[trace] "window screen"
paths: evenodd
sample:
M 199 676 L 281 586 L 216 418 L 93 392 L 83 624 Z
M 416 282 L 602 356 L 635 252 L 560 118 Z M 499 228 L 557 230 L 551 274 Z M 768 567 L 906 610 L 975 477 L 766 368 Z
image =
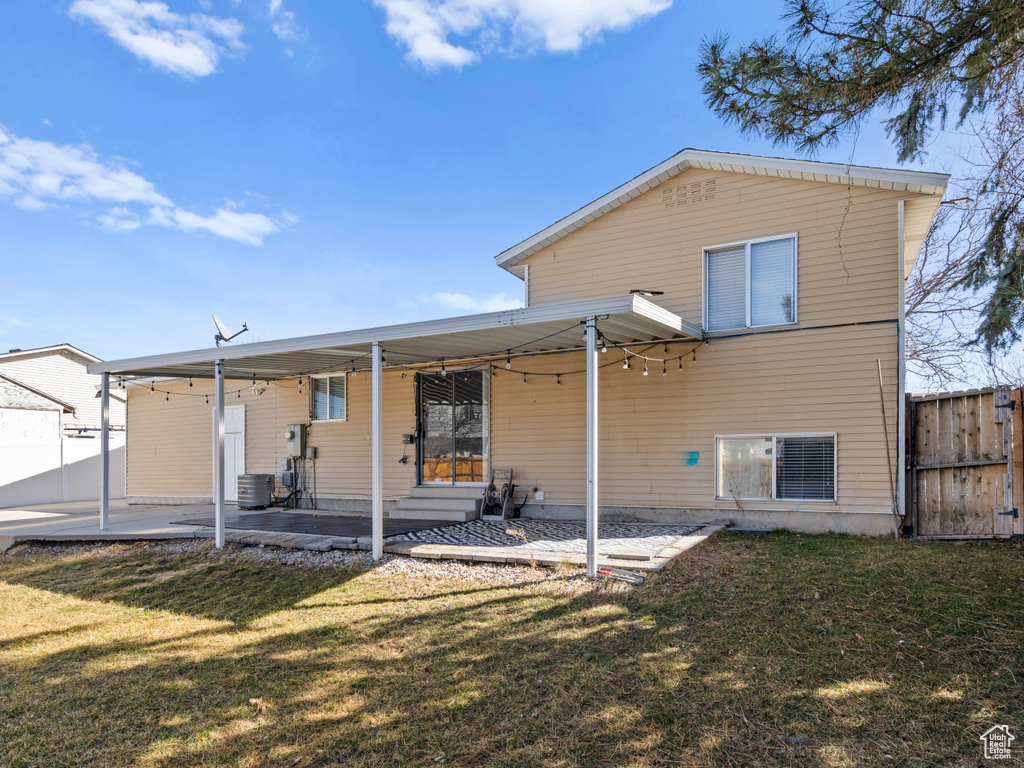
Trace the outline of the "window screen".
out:
M 313 420 L 346 420 L 346 379 L 344 375 L 339 375 L 313 379 Z
M 796 239 L 791 237 L 754 242 L 705 252 L 706 288 L 706 323 L 708 331 L 725 330 L 790 323 L 796 320 L 795 290 Z
M 772 437 L 767 437 L 720 438 L 718 446 L 718 498 L 753 499 L 770 499 L 772 495 Z
M 793 322 L 794 317 L 793 308 L 793 249 L 794 241 L 788 238 L 780 240 L 758 242 L 750 244 L 750 321 L 752 326 L 768 325 Z
M 776 497 L 781 500 L 826 500 L 831 501 L 835 499 L 835 438 L 831 436 L 818 437 L 780 437 L 776 439 Z
M 746 323 L 746 259 L 745 246 L 707 252 L 707 314 L 708 330 L 724 330 L 744 327 Z

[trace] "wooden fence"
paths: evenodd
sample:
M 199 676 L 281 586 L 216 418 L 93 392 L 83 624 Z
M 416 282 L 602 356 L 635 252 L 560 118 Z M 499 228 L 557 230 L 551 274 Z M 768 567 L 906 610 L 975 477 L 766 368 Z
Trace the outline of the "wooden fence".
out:
M 1006 388 L 908 396 L 907 419 L 907 522 L 912 525 L 916 535 L 925 538 L 999 538 L 1024 533 L 1024 518 L 1017 512 L 1022 506 L 1018 502 L 1024 488 L 1024 452 L 1020 443 L 1024 430 L 1019 390 L 1014 392 Z

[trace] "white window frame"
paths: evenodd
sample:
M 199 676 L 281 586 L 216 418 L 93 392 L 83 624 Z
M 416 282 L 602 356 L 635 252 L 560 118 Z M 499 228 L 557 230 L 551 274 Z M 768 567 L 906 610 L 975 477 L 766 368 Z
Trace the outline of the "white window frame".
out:
M 724 333 L 755 328 L 787 327 L 798 324 L 798 273 L 799 251 L 798 232 L 789 233 L 707 246 L 702 249 L 702 286 L 703 326 L 707 330 L 709 309 L 708 294 L 708 276 L 707 257 L 710 252 L 745 246 L 745 326 L 732 329 L 722 329 L 706 332 L 710 334 Z M 793 320 L 786 323 L 776 323 L 756 326 L 751 324 L 751 245 L 758 243 L 782 240 L 793 240 Z
M 838 478 L 839 449 L 837 432 L 800 432 L 769 434 L 764 433 L 742 434 L 728 434 L 716 435 L 714 455 L 715 473 L 714 485 L 716 501 L 738 501 L 784 503 L 806 503 L 837 504 L 839 495 Z M 833 499 L 777 499 L 777 442 L 779 438 L 814 438 L 817 437 L 831 437 L 833 441 Z M 723 497 L 719 496 L 720 480 L 720 459 L 719 446 L 722 439 L 772 439 L 772 477 L 770 498 Z
M 347 376 L 348 372 L 341 371 L 337 372 L 317 374 L 309 376 L 310 382 L 310 421 L 315 423 L 342 422 L 346 422 L 349 409 L 349 397 Z M 336 418 L 317 418 L 315 400 L 316 389 L 311 380 L 336 378 L 334 377 L 342 377 L 345 381 L 345 417 L 340 419 Z M 328 391 L 331 385 L 328 382 Z M 330 409 L 328 403 L 328 415 Z

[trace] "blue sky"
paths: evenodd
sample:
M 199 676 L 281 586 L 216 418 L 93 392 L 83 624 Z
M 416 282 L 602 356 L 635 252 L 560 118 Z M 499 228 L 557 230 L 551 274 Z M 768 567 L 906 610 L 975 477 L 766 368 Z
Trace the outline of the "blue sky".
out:
M 219 0 L 23 0 L 0 9 L 0 65 L 8 74 L 0 83 L 0 243 L 5 291 L 0 311 L 0 349 L 68 342 L 102 357 L 115 358 L 212 345 L 212 311 L 234 326 L 249 322 L 252 341 L 504 308 L 521 297 L 521 282 L 494 266 L 492 256 L 685 147 L 784 155 L 794 154 L 726 127 L 705 107 L 694 71 L 702 37 L 727 30 L 736 43 L 781 27 L 779 3 L 726 0 L 712 4 L 673 0 Z M 860 164 L 895 166 L 894 154 L 879 128 L 862 130 L 853 159 Z M 819 155 L 819 160 L 848 160 L 848 144 Z M 933 155 L 923 167 L 944 171 L 943 159 Z

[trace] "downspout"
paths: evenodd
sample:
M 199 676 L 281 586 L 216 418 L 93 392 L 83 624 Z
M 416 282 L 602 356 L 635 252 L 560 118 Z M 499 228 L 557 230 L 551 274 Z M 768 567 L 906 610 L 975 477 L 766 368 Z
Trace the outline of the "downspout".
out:
M 898 314 L 898 414 L 897 485 L 898 507 L 900 519 L 906 522 L 906 370 L 905 350 L 906 318 L 905 287 L 905 208 L 903 199 L 897 202 L 898 224 L 898 255 L 899 291 Z M 897 539 L 901 532 L 898 528 L 895 533 Z

